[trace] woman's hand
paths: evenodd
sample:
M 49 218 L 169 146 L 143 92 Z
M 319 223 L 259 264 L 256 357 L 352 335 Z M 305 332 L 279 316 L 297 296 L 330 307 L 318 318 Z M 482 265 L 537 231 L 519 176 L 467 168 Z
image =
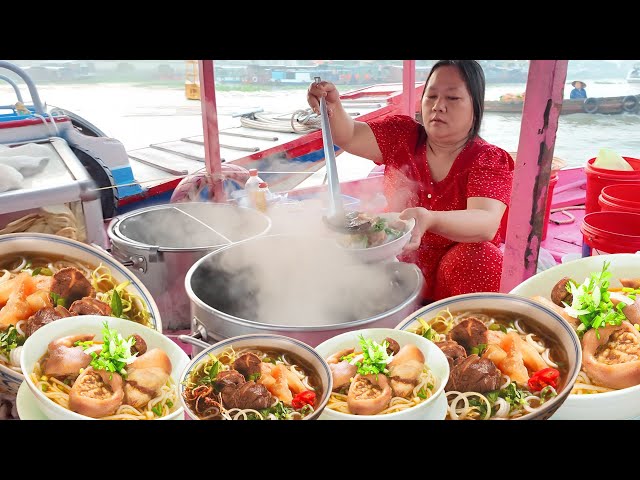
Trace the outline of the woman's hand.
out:
M 434 220 L 432 212 L 422 207 L 415 207 L 403 210 L 398 218 L 405 220 L 414 218 L 416 222 L 415 227 L 413 228 L 411 237 L 409 241 L 402 250 L 405 252 L 409 252 L 419 249 L 423 235 L 432 227 Z
M 320 114 L 320 98 L 324 97 L 326 102 L 328 116 L 331 117 L 335 106 L 340 104 L 339 93 L 336 87 L 332 82 L 322 81 L 318 83 L 313 83 L 309 86 L 307 94 L 307 100 L 309 105 L 316 114 Z

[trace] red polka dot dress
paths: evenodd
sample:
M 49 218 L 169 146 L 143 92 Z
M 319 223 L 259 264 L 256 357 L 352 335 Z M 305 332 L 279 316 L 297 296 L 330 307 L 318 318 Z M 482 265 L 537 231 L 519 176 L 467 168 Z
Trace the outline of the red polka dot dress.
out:
M 381 163 L 385 164 L 384 193 L 388 203 L 387 210 L 399 212 L 407 208 L 420 206 L 435 211 L 466 210 L 467 197 L 484 197 L 496 199 L 508 205 L 510 199 L 514 165 L 513 159 L 507 152 L 478 138 L 467 143 L 455 160 L 447 176 L 439 182 L 432 181 L 429 167 L 426 142 L 419 134 L 424 127 L 410 117 L 403 115 L 393 115 L 367 122 L 372 129 L 383 156 Z M 450 296 L 481 291 L 499 291 L 503 256 L 499 247 L 501 240 L 499 231 L 490 242 L 468 243 L 458 243 L 434 233 L 426 232 L 417 251 L 398 257 L 402 261 L 415 263 L 423 272 L 425 278 L 424 299 L 436 300 Z

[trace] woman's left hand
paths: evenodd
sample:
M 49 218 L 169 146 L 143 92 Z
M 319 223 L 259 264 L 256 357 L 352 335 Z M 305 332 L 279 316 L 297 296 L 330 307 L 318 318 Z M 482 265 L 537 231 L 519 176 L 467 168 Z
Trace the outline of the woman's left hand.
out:
M 409 252 L 417 250 L 421 243 L 422 237 L 432 226 L 434 221 L 433 214 L 432 212 L 422 207 L 415 207 L 403 210 L 398 218 L 405 220 L 414 218 L 416 222 L 415 227 L 413 228 L 411 237 L 409 241 L 402 250 L 405 252 Z

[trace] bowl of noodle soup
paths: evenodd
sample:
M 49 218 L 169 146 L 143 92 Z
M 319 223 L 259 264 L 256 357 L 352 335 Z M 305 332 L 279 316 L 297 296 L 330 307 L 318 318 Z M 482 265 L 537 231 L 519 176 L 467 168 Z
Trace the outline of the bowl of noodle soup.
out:
M 147 420 L 157 419 L 164 420 L 184 420 L 184 411 L 178 397 L 179 374 L 189 362 L 189 357 L 175 342 L 157 331 L 126 319 L 92 315 L 85 315 L 61 319 L 43 326 L 27 339 L 21 352 L 20 363 L 25 374 L 25 382 L 36 401 L 39 408 L 48 419 L 67 420 L 114 419 Z M 121 369 L 109 370 L 104 359 L 117 357 L 121 345 L 125 345 L 125 358 L 131 356 L 129 361 Z
M 408 332 L 387 328 L 374 328 L 349 331 L 324 341 L 316 347 L 317 352 L 328 362 L 332 372 L 334 389 L 320 419 L 337 420 L 443 420 L 446 412 L 444 389 L 449 377 L 449 365 L 443 352 L 431 341 Z M 383 359 L 378 365 L 379 373 L 371 374 L 365 367 L 368 360 L 376 357 Z
M 635 378 L 634 385 L 623 388 L 614 388 L 605 377 L 598 382 L 592 378 L 583 366 L 571 393 L 553 418 L 571 420 L 621 420 L 636 419 L 640 417 L 640 383 L 636 383 L 640 375 L 640 363 L 638 359 L 639 343 L 637 334 L 630 335 L 628 345 L 614 345 L 613 336 L 609 338 L 607 348 L 600 347 L 594 356 L 599 358 L 598 351 L 603 354 L 607 351 L 625 351 L 632 354 L 623 359 L 629 362 L 629 366 L 636 365 L 628 378 Z M 640 255 L 623 253 L 585 257 L 558 265 L 529 278 L 514 288 L 512 293 L 531 298 L 554 309 L 575 326 L 576 320 L 568 317 L 562 306 L 553 303 L 552 297 L 556 286 L 563 279 L 570 278 L 578 284 L 603 270 L 605 263 L 610 274 L 608 289 L 611 293 L 635 296 L 637 306 L 640 289 Z M 640 328 L 637 323 L 637 316 L 622 323 L 630 322 L 635 325 L 636 330 Z M 585 333 L 581 340 L 583 342 L 588 333 Z
M 36 328 L 29 324 L 29 318 L 45 310 L 41 307 L 65 312 L 61 308 L 71 309 L 75 298 L 84 299 L 85 292 L 78 289 L 74 293 L 75 297 L 66 299 L 60 296 L 51 295 L 53 280 L 60 271 L 74 272 L 79 276 L 72 281 L 83 280 L 94 305 L 101 305 L 110 317 L 116 314 L 133 322 L 161 332 L 162 324 L 158 308 L 151 295 L 143 284 L 131 271 L 100 248 L 56 235 L 33 233 L 16 233 L 0 236 L 0 391 L 15 395 L 24 378 L 19 365 L 20 351 L 27 335 Z M 90 310 L 75 308 L 73 313 L 66 312 L 62 316 L 84 314 Z M 55 314 L 39 322 L 40 326 L 62 315 Z
M 332 387 L 332 380 L 328 365 L 314 349 L 300 340 L 284 336 L 271 334 L 249 334 L 234 337 L 209 346 L 196 355 L 182 373 L 180 381 L 180 399 L 188 416 L 194 420 L 316 420 L 325 407 Z
M 521 419 L 526 420 L 550 418 L 567 398 L 579 374 L 582 353 L 578 336 L 556 312 L 534 301 L 515 295 L 496 293 L 474 293 L 450 297 L 427 305 L 403 320 L 396 328 L 432 340 L 445 354 L 451 369 L 449 381 L 444 389 L 448 407 L 445 418 L 455 420 Z

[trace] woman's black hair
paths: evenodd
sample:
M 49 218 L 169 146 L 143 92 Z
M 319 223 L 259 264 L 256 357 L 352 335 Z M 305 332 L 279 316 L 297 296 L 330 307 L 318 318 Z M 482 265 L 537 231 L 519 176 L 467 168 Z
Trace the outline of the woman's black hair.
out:
M 472 127 L 469 133 L 469 139 L 473 139 L 479 135 L 484 111 L 485 83 L 485 78 L 483 70 L 480 64 L 474 60 L 441 60 L 433 65 L 426 80 L 422 96 L 424 96 L 428 82 L 435 71 L 442 66 L 455 66 L 461 73 L 464 81 L 470 93 L 472 100 L 474 112 L 474 119 Z M 426 131 L 422 128 L 418 139 L 418 143 L 426 139 Z

